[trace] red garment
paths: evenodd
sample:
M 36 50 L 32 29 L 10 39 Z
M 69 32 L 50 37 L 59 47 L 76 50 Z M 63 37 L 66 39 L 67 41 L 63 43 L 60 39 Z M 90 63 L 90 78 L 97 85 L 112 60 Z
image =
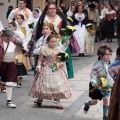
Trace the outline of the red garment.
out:
M 0 65 L 1 67 L 1 63 L 3 59 L 4 55 L 4 48 L 3 41 L 0 37 Z
M 17 82 L 17 70 L 16 66 L 14 62 L 8 62 L 10 63 L 4 62 L 2 62 L 2 81 L 6 82 L 4 83 L 11 82 L 12 82 L 16 84 Z

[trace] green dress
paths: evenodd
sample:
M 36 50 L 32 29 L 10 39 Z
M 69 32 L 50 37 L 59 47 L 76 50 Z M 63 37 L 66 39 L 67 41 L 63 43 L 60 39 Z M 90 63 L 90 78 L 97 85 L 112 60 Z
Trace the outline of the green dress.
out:
M 68 52 L 69 58 L 69 59 L 66 63 L 67 70 L 68 78 L 68 79 L 73 78 L 74 78 L 73 68 L 72 59 L 70 51 L 70 48 L 69 45 L 66 51 L 67 54 Z

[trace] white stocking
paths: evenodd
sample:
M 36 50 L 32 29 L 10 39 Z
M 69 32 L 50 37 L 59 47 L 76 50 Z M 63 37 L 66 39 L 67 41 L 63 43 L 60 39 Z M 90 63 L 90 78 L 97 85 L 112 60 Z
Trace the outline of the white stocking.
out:
M 60 106 L 60 100 L 57 100 L 56 105 L 59 106 Z
M 7 87 L 6 85 L 6 90 L 7 100 L 11 100 L 12 99 L 12 95 L 13 87 Z

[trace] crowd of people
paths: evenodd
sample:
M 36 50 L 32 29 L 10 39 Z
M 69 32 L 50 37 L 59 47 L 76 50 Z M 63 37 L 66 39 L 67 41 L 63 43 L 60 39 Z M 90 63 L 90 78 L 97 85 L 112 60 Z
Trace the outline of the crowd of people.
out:
M 107 39 L 106 43 L 107 42 L 112 42 L 113 37 L 117 37 L 118 45 L 116 61 L 111 66 L 110 61 L 110 57 L 112 54 L 112 49 L 106 44 L 101 45 L 98 49 L 97 53 L 98 57 L 98 61 L 94 64 L 91 72 L 90 79 L 91 79 L 90 84 L 89 96 L 91 97 L 91 100 L 85 103 L 84 107 L 84 111 L 87 113 L 91 105 L 97 104 L 97 100 L 103 99 L 103 120 L 107 120 L 107 114 L 109 102 L 109 97 L 112 89 L 114 90 L 114 81 L 116 80 L 117 76 L 120 66 L 120 34 L 119 36 L 120 28 L 120 18 L 119 20 L 120 3 L 119 1 L 114 5 L 107 3 L 98 4 L 97 2 L 89 2 L 85 5 L 81 0 L 77 3 L 73 0 L 71 2 L 70 6 L 67 8 L 63 2 L 58 8 L 55 2 L 48 2 L 45 7 L 43 11 L 41 11 L 39 6 L 34 6 L 32 11 L 26 7 L 26 0 L 19 0 L 19 6 L 14 9 L 10 6 L 7 13 L 8 27 L 5 29 L 0 20 L 0 69 L 1 91 L 6 91 L 7 97 L 7 101 L 6 105 L 11 108 L 15 108 L 17 106 L 11 102 L 12 96 L 13 87 L 17 85 L 19 88 L 23 86 L 22 85 L 23 78 L 27 76 L 27 71 L 33 69 L 35 76 L 28 94 L 37 100 L 33 102 L 35 102 L 38 106 L 41 106 L 44 99 L 52 100 L 56 101 L 56 109 L 64 109 L 60 103 L 60 99 L 68 99 L 72 97 L 71 88 L 68 83 L 68 79 L 74 78 L 74 75 L 71 55 L 73 52 L 71 47 L 74 47 L 74 53 L 82 57 L 87 53 L 91 53 L 95 51 L 94 44 L 102 40 Z M 60 30 L 67 30 L 66 26 L 73 26 L 75 30 L 72 34 L 67 40 L 63 41 L 67 36 L 65 32 L 63 37 Z M 94 89 L 95 92 L 91 93 Z

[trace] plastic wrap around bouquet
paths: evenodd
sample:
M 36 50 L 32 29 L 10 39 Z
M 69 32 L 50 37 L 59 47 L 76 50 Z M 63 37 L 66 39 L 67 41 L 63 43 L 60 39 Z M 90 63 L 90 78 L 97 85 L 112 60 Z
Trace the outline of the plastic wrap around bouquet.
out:
M 72 35 L 75 30 L 76 29 L 72 26 L 68 26 L 65 28 L 60 29 L 60 34 L 62 39 L 62 43 L 64 43 L 71 38 Z
M 51 66 L 52 72 L 53 72 L 58 69 L 60 68 L 59 63 L 64 62 L 65 62 L 69 59 L 69 55 L 67 53 L 63 52 L 59 52 L 56 57 L 56 62 L 54 62 Z
M 90 35 L 94 36 L 96 31 L 94 30 L 93 29 L 93 24 L 90 23 L 86 25 L 87 30 L 90 34 Z

